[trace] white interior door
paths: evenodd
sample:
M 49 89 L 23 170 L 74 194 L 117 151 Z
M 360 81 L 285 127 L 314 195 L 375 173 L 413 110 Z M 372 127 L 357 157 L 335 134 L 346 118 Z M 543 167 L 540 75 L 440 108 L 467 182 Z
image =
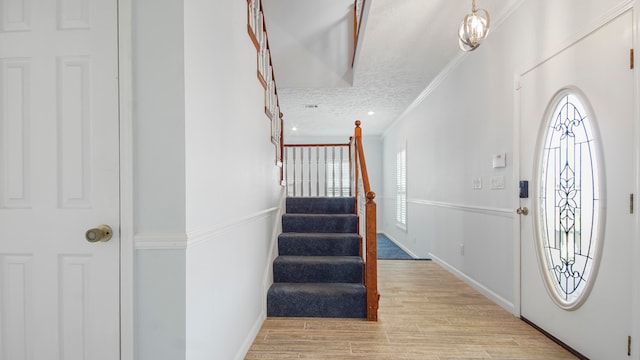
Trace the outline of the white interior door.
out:
M 633 73 L 629 65 L 629 50 L 632 46 L 632 12 L 628 11 L 522 76 L 520 86 L 521 123 L 520 127 L 521 179 L 530 181 L 530 198 L 521 200 L 521 207 L 527 207 L 530 211 L 528 216 L 521 215 L 521 315 L 589 358 L 596 359 L 627 359 L 627 342 L 631 329 L 631 241 L 635 238 L 629 204 L 635 181 L 633 109 Z M 599 267 L 589 280 L 594 286 L 580 307 L 566 311 L 553 301 L 543 282 L 544 267 L 539 266 L 534 228 L 541 211 L 533 199 L 543 193 L 538 167 L 541 162 L 537 158 L 544 140 L 547 107 L 558 91 L 566 87 L 580 89 L 591 106 L 595 120 L 594 142 L 603 155 L 598 168 L 604 173 L 599 201 L 602 205 L 603 233 Z M 587 214 L 575 218 L 587 221 Z M 568 272 L 558 276 L 562 279 Z M 575 276 L 583 276 L 578 271 Z
M 59 0 L 5 0 L 0 2 L 0 360 L 91 359 L 119 359 L 119 204 L 117 34 L 117 1 Z M 101 224 L 111 225 L 114 233 L 109 242 L 88 243 L 84 232 Z

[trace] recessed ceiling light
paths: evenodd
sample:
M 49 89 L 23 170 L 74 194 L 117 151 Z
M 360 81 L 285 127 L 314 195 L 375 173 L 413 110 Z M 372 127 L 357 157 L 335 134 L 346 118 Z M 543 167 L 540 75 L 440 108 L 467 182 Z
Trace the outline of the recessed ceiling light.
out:
M 368 115 L 373 115 L 376 113 L 374 111 L 370 111 L 369 110 Z
M 296 127 L 292 127 L 291 130 L 293 131 L 297 131 L 297 128 Z

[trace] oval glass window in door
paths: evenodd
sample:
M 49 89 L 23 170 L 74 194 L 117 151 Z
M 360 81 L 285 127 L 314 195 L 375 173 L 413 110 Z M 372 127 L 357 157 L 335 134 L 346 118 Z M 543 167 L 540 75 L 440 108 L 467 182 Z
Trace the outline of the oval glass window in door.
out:
M 596 277 L 604 227 L 604 183 L 600 166 L 602 157 L 600 151 L 598 133 L 593 113 L 586 99 L 578 89 L 566 88 L 557 93 L 548 106 L 539 141 L 537 178 L 538 184 L 535 196 L 536 222 L 535 226 L 538 258 L 545 285 L 553 300 L 561 307 L 568 310 L 577 308 L 584 302 Z

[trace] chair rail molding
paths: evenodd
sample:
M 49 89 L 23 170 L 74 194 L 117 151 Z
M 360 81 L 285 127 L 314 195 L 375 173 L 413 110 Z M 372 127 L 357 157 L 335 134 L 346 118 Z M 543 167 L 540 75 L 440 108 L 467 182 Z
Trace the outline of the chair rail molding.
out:
M 233 219 L 224 223 L 207 226 L 191 231 L 186 234 L 186 247 L 189 248 L 202 244 L 217 238 L 237 227 L 247 225 L 254 222 L 277 214 L 279 207 L 275 207 L 266 209 L 241 217 Z
M 499 216 L 511 218 L 515 217 L 515 210 L 510 208 L 501 208 L 480 206 L 460 204 L 453 203 L 447 202 L 435 201 L 420 199 L 410 198 L 406 200 L 408 203 L 429 206 L 435 207 L 446 208 L 468 212 L 472 212 L 479 213 L 487 215 Z
M 139 233 L 134 236 L 134 244 L 136 250 L 184 250 L 187 246 L 187 234 L 183 233 Z

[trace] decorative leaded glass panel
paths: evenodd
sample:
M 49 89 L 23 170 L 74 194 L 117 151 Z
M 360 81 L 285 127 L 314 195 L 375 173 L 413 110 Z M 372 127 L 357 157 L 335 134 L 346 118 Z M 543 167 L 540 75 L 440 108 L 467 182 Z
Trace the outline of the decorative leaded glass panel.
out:
M 596 274 L 604 216 L 599 164 L 600 155 L 596 137 L 595 119 L 586 102 L 576 89 L 566 89 L 558 93 L 551 103 L 546 116 L 546 125 L 539 155 L 538 187 L 539 191 L 536 197 L 538 256 L 547 288 L 554 299 L 562 308 L 571 309 L 578 307 L 585 300 Z

